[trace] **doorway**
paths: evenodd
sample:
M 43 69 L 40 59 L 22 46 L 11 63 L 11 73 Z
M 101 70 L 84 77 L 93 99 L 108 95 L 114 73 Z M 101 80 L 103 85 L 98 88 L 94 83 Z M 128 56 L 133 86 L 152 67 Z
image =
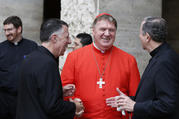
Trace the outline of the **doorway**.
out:
M 61 6 L 61 0 L 44 0 L 44 5 L 43 16 L 43 20 L 46 20 L 50 18 L 60 18 Z
M 167 40 L 170 45 L 175 49 L 178 54 L 179 54 L 179 30 L 178 32 L 179 24 L 179 1 L 177 0 L 162 0 L 162 16 L 165 20 L 166 18 L 166 20 L 168 24 L 168 36 Z

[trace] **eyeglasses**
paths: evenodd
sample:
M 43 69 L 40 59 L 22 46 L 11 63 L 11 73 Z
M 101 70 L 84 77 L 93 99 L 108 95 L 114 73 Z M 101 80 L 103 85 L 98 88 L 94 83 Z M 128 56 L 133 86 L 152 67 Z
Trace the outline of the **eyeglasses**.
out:
M 9 32 L 17 28 L 13 27 L 11 28 L 4 29 L 3 28 L 4 32 Z

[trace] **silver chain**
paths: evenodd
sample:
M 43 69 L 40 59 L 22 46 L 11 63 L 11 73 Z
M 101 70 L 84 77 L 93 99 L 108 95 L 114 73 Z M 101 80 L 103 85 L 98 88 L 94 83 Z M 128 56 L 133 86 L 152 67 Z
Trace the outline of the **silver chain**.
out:
M 98 65 L 96 57 L 94 53 L 94 49 L 93 48 L 91 43 L 91 46 L 94 58 L 97 66 L 100 77 L 101 79 L 103 77 L 104 73 L 109 62 L 110 56 L 111 58 L 112 50 L 111 48 L 110 55 L 108 57 L 107 62 L 106 60 L 106 64 L 102 73 L 101 72 L 99 68 L 99 65 Z M 112 46 L 112 48 L 113 48 L 113 47 Z

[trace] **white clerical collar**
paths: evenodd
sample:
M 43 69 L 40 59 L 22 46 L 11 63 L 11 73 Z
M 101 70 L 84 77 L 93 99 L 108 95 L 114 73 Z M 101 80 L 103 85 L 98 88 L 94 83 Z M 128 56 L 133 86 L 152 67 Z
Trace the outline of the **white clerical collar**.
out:
M 18 44 L 18 42 L 14 42 L 13 44 L 17 46 Z
M 15 46 L 19 45 L 19 44 L 22 40 L 21 38 L 20 40 L 13 42 L 12 42 Z
M 105 51 L 100 49 L 100 47 L 99 49 L 93 41 L 93 43 L 94 47 L 99 50 L 102 52 L 100 53 L 105 53 Z

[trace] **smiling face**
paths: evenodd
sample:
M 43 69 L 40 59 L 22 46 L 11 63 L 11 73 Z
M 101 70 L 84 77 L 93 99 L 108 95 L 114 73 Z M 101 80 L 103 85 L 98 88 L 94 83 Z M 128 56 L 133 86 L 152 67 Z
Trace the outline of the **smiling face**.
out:
M 12 42 L 16 42 L 18 39 L 18 38 L 21 34 L 21 27 L 17 28 L 15 28 L 13 24 L 5 24 L 4 27 L 5 36 L 6 36 L 8 41 Z
M 96 46 L 102 50 L 107 50 L 112 47 L 113 44 L 115 40 L 116 33 L 116 29 L 115 25 L 111 22 L 107 20 L 103 19 L 99 21 L 98 21 L 94 27 L 93 28 L 93 33 L 94 41 L 96 45 Z

